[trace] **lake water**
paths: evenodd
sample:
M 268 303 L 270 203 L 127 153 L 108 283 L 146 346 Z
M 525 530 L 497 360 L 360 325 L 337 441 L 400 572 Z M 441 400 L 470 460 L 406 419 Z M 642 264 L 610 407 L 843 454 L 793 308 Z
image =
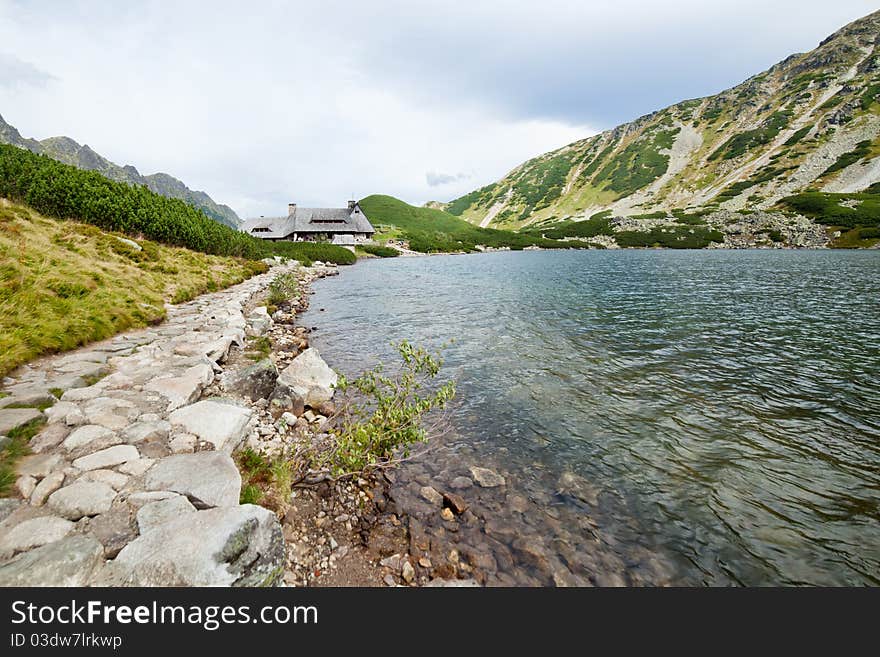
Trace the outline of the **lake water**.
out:
M 880 584 L 880 251 L 699 251 L 631 250 L 623 251 L 520 252 L 364 261 L 314 285 L 315 295 L 302 323 L 317 327 L 311 341 L 334 368 L 351 375 L 395 354 L 388 342 L 406 339 L 435 349 L 452 338 L 443 372 L 458 381 L 458 396 L 448 417 L 453 426 L 432 451 L 401 469 L 396 487 L 401 506 L 425 522 L 430 536 L 445 536 L 482 565 L 488 584 L 820 584 L 829 585 Z M 491 468 L 506 476 L 505 487 L 459 489 L 478 521 L 447 530 L 417 492 L 424 483 L 444 491 L 473 464 Z

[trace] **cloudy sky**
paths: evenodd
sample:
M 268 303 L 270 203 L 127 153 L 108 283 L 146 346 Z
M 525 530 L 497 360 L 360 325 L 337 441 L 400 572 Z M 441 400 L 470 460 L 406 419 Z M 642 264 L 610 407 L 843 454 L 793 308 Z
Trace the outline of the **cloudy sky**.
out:
M 876 9 L 872 0 L 738 0 L 600 1 L 400 0 L 277 2 L 190 2 L 0 1 L 0 114 L 28 137 L 69 135 L 119 164 L 134 164 L 143 174 L 164 171 L 232 206 L 242 217 L 282 212 L 289 200 L 305 205 L 340 205 L 353 194 L 388 193 L 418 204 L 431 199 L 448 200 L 496 179 L 525 159 L 681 100 L 711 94 L 735 84 L 792 53 L 806 51 L 842 25 Z

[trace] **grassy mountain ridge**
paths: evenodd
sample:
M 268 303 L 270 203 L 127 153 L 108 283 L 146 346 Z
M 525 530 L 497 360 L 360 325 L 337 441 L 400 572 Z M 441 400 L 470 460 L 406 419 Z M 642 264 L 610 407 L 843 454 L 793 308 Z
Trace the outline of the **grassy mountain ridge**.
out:
M 520 249 L 531 247 L 554 248 L 577 248 L 590 246 L 585 242 L 561 242 L 536 235 L 489 228 L 479 228 L 443 210 L 432 208 L 412 206 L 396 198 L 385 195 L 371 195 L 359 201 L 360 205 L 377 231 L 376 240 L 398 239 L 407 241 L 411 250 L 425 253 L 440 252 L 467 252 L 476 250 L 480 247 Z
M 9 144 L 41 154 L 78 168 L 95 171 L 114 181 L 145 186 L 152 191 L 163 196 L 180 199 L 204 212 L 208 217 L 235 229 L 241 224 L 241 220 L 231 208 L 225 205 L 218 204 L 205 192 L 190 189 L 181 181 L 165 173 L 143 175 L 132 165 L 120 166 L 108 160 L 94 151 L 87 145 L 81 145 L 71 138 L 63 136 L 37 140 L 22 137 L 18 130 L 9 124 L 0 115 L 0 144 Z
M 714 96 L 684 101 L 523 163 L 500 180 L 443 205 L 445 210 L 476 225 L 510 229 L 546 226 L 569 220 L 583 220 L 605 210 L 616 216 L 634 216 L 689 208 L 727 210 L 769 210 L 782 199 L 812 188 L 825 192 L 848 193 L 860 191 L 880 180 L 880 54 L 876 48 L 880 28 L 880 12 L 876 12 L 838 30 L 811 52 L 792 56 L 736 86 Z

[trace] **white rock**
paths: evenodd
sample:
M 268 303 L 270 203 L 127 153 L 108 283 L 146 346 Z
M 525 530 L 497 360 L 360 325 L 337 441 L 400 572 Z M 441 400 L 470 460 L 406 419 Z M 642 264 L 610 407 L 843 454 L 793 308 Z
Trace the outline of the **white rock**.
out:
M 193 434 L 185 433 L 177 436 L 168 444 L 173 454 L 190 453 L 194 453 L 198 437 Z
M 98 481 L 109 484 L 115 490 L 119 491 L 125 486 L 129 479 L 129 476 L 112 470 L 104 469 L 99 469 L 86 472 L 79 478 L 84 481 Z
M 89 584 L 103 560 L 103 546 L 95 539 L 79 535 L 72 535 L 18 555 L 11 560 L 0 565 L 0 586 L 11 587 L 34 587 L 38 586 L 79 587 Z
M 167 438 L 171 427 L 170 423 L 164 420 L 158 420 L 144 421 L 142 416 L 138 422 L 130 425 L 121 432 L 121 436 L 124 441 L 130 444 L 134 444 L 148 440 L 163 440 Z
M 108 566 L 100 583 L 106 585 L 163 586 L 271 586 L 281 577 L 286 561 L 286 552 L 279 522 L 272 512 L 254 505 L 243 505 L 188 513 L 160 525 L 128 544 Z
M 155 491 L 172 491 L 186 496 L 198 508 L 203 508 L 238 505 L 241 486 L 241 476 L 232 458 L 224 452 L 210 451 L 204 451 L 191 454 L 180 454 L 167 457 L 157 462 L 147 474 L 145 481 L 145 489 Z
M 84 471 L 113 467 L 131 461 L 139 460 L 140 455 L 136 447 L 129 445 L 117 445 L 73 460 L 74 467 Z
M 324 361 L 317 350 L 313 348 L 308 348 L 296 357 L 279 375 L 278 382 L 288 387 L 297 395 L 302 398 L 305 404 L 314 407 L 332 399 L 334 392 L 334 387 L 338 381 L 338 376 Z
M 208 400 L 203 400 L 191 405 L 180 408 L 171 413 L 169 418 L 173 426 L 180 426 L 187 432 L 195 435 L 204 440 L 213 444 L 217 450 L 223 450 L 231 453 L 241 442 L 244 438 L 248 422 L 252 414 L 251 410 L 231 404 Z
M 169 491 L 143 491 L 130 494 L 127 499 L 127 500 L 130 505 L 136 509 L 138 509 L 147 504 L 179 496 L 179 494 Z
M 46 499 L 62 485 L 66 476 L 63 471 L 57 471 L 50 474 L 40 481 L 34 489 L 30 497 L 30 504 L 38 507 L 43 505 Z
M 145 504 L 137 511 L 137 521 L 139 530 L 142 535 L 164 523 L 187 513 L 193 513 L 197 510 L 184 495 L 175 495 L 174 496 Z
M 28 499 L 34 490 L 37 484 L 37 481 L 35 477 L 28 475 L 22 475 L 17 478 L 15 484 L 16 489 L 22 498 Z
M 45 477 L 52 471 L 58 467 L 62 460 L 59 454 L 46 453 L 26 456 L 20 460 L 16 466 L 16 473 L 20 475 L 29 475 L 38 479 Z
M 70 452 L 90 444 L 95 443 L 105 446 L 111 445 L 115 442 L 119 442 L 119 439 L 114 432 L 105 427 L 97 425 L 85 425 L 79 427 L 69 434 L 62 444 L 65 449 Z
M 136 460 L 130 461 L 121 465 L 117 469 L 121 472 L 133 476 L 141 476 L 151 468 L 154 463 L 154 460 L 149 458 L 141 458 Z
M 15 409 L 6 409 L 0 410 L 0 435 L 8 435 L 12 430 L 29 423 L 34 420 L 44 417 L 42 412 L 34 408 L 17 408 Z
M 85 516 L 92 516 L 109 511 L 116 493 L 111 486 L 102 482 L 89 482 L 77 481 L 70 485 L 59 489 L 50 495 L 48 499 L 48 506 L 60 515 L 70 520 L 77 520 Z
M 196 400 L 205 386 L 210 384 L 214 378 L 213 368 L 207 363 L 200 363 L 187 369 L 180 376 L 155 379 L 146 384 L 145 390 L 157 392 L 169 400 L 167 411 L 176 409 L 191 403 Z
M 46 516 L 26 520 L 4 531 L 0 537 L 0 559 L 8 558 L 19 552 L 24 551 L 62 539 L 74 528 L 74 523 L 55 516 Z

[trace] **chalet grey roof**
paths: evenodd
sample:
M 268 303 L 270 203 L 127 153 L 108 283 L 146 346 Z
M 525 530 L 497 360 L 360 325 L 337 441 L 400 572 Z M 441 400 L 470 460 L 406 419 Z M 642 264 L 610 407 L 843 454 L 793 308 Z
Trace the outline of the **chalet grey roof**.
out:
M 342 208 L 306 208 L 295 206 L 287 217 L 262 217 L 245 221 L 241 229 L 256 237 L 277 239 L 286 237 L 294 233 L 375 233 L 374 229 L 359 205 L 355 204 L 354 209 Z

